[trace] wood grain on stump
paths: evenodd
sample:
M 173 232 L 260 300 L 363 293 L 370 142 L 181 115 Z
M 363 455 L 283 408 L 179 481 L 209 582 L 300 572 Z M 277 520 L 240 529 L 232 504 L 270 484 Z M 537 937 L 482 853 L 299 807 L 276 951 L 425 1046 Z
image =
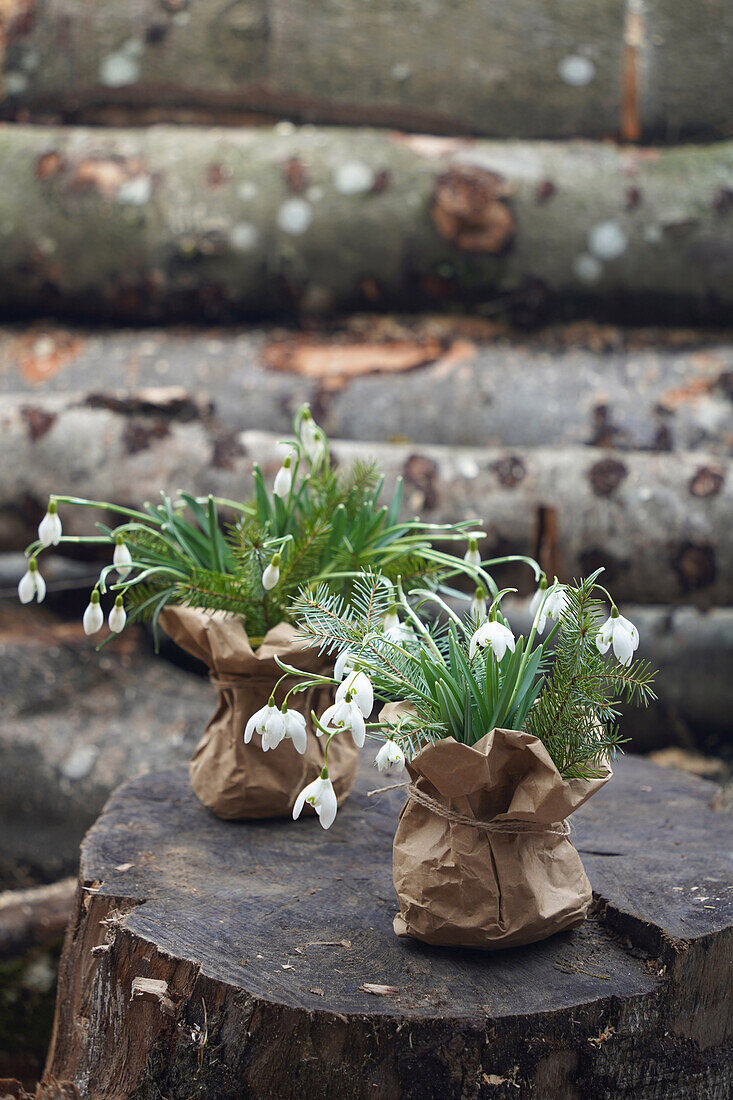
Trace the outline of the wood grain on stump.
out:
M 118 789 L 83 844 L 76 910 L 62 960 L 59 1001 L 46 1078 L 73 1082 L 83 1098 L 300 1098 L 433 1098 L 544 1097 L 725 1098 L 733 1087 L 731 988 L 733 889 L 728 852 L 733 841 L 733 818 L 715 810 L 715 786 L 629 757 L 619 762 L 614 780 L 573 817 L 574 837 L 597 895 L 596 911 L 584 926 L 533 946 L 493 954 L 432 948 L 392 935 L 396 903 L 391 880 L 391 845 L 402 793 L 394 790 L 367 800 L 376 776 L 366 759 L 358 785 L 326 835 L 316 821 L 241 823 L 218 821 L 194 799 L 183 767 L 139 778 Z

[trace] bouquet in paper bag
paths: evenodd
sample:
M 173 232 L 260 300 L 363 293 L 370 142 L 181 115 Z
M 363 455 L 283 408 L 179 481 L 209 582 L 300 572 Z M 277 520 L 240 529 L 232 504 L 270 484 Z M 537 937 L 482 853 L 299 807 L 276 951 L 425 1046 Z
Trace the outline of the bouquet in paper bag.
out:
M 179 646 L 208 665 L 219 703 L 190 764 L 192 787 L 201 801 L 219 816 L 230 818 L 272 817 L 291 813 L 298 791 L 322 772 L 326 753 L 307 716 L 312 708 L 321 709 L 322 684 L 299 696 L 290 677 L 283 677 L 277 660 L 296 661 L 307 671 L 324 672 L 330 664 L 293 627 L 292 603 L 302 586 L 320 585 L 350 606 L 355 579 L 363 569 L 378 568 L 386 578 L 400 576 L 431 585 L 440 572 L 455 572 L 456 558 L 433 546 L 433 539 L 465 541 L 471 524 L 426 525 L 417 520 L 401 520 L 402 491 L 400 482 L 389 504 L 381 504 L 382 480 L 374 463 L 357 463 L 345 473 L 331 468 L 328 439 L 304 405 L 294 419 L 294 438 L 283 443 L 284 455 L 271 489 L 255 464 L 253 498 L 245 502 L 180 493 L 139 509 L 63 495 L 53 496 L 34 543 L 27 549 L 28 569 L 18 588 L 21 601 L 42 600 L 46 592 L 37 557 L 47 548 L 61 544 L 109 547 L 111 560 L 101 571 L 82 621 L 87 634 L 95 634 L 104 627 L 103 601 L 111 601 L 107 623 L 112 634 L 120 632 L 128 621 L 150 620 L 155 636 L 161 626 Z M 94 536 L 64 536 L 58 508 L 100 508 L 115 518 L 116 526 L 98 524 Z M 355 746 L 344 741 L 331 752 L 331 770 L 340 799 L 347 795 L 355 779 L 359 756 Z
M 610 764 L 621 743 L 617 722 L 619 700 L 646 703 L 652 696 L 653 672 L 645 662 L 634 659 L 639 633 L 612 603 L 608 618 L 602 601 L 611 598 L 598 581 L 600 571 L 574 585 L 548 584 L 543 575 L 533 603 L 534 617 L 528 638 L 515 637 L 500 609 L 503 596 L 481 564 L 483 587 L 464 619 L 434 591 L 397 587 L 400 612 L 384 631 L 383 621 L 392 586 L 379 577 L 365 577 L 351 608 L 324 590 L 303 594 L 295 607 L 303 631 L 326 651 L 340 651 L 335 676 L 347 665 L 350 671 L 338 688 L 335 703 L 315 722 L 327 746 L 345 732 L 361 745 L 367 735 L 384 740 L 375 762 L 381 772 L 408 772 L 407 800 L 399 819 L 393 847 L 393 877 L 400 908 L 394 922 L 395 933 L 435 944 L 491 949 L 533 942 L 584 920 L 592 899 L 591 887 L 569 835 L 568 817 L 611 778 Z M 295 807 L 311 802 L 326 827 L 334 820 L 337 802 L 326 765 L 319 779 L 302 793 Z M 358 695 L 369 692 L 385 703 L 377 721 L 365 722 Z M 442 616 L 428 624 L 419 612 L 428 600 L 439 605 Z

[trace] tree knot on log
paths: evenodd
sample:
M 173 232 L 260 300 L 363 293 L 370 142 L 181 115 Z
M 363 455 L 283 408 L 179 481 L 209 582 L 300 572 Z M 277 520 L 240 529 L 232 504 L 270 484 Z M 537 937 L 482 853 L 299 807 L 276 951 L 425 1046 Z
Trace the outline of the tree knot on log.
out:
M 431 212 L 432 220 L 439 234 L 462 250 L 498 254 L 506 250 L 513 240 L 516 229 L 516 219 L 506 200 L 513 194 L 510 185 L 498 174 L 476 166 L 456 166 L 437 177 Z
M 600 460 L 594 464 L 589 473 L 589 480 L 594 494 L 598 496 L 610 496 L 626 477 L 628 473 L 626 466 L 620 460 L 610 458 Z

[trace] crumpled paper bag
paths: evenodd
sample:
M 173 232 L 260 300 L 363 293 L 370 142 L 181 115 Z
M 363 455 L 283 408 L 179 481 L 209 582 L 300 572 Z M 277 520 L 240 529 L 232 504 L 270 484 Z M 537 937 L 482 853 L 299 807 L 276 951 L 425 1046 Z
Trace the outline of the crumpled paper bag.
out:
M 592 899 L 591 887 L 578 854 L 561 824 L 612 776 L 608 768 L 602 778 L 590 780 L 563 780 L 542 743 L 530 734 L 497 728 L 470 747 L 449 737 L 424 749 L 407 767 L 417 791 L 439 803 L 441 808 L 480 822 L 527 822 L 538 832 L 496 832 L 445 817 L 410 797 L 401 812 L 393 845 L 393 880 L 401 908 L 393 923 L 397 935 L 414 937 L 430 944 L 495 949 L 534 942 L 584 921 Z
M 275 656 L 305 672 L 329 672 L 333 662 L 328 656 L 320 656 L 317 648 L 307 648 L 294 627 L 284 622 L 271 629 L 255 652 L 241 620 L 224 614 L 183 607 L 166 607 L 158 620 L 176 644 L 208 665 L 213 682 L 219 692 L 218 706 L 190 762 L 190 780 L 197 798 L 220 818 L 233 819 L 271 818 L 289 815 L 299 792 L 319 775 L 324 763 L 324 738 L 317 738 L 308 721 L 308 745 L 305 755 L 298 754 L 290 740 L 285 740 L 275 749 L 263 753 L 257 732 L 247 746 L 242 739 L 247 719 L 268 702 L 273 686 L 283 673 L 274 660 Z M 328 752 L 328 769 L 339 804 L 346 798 L 356 779 L 359 763 L 359 751 L 348 734 L 332 739 Z M 319 715 L 332 701 L 332 690 L 326 687 L 290 696 L 289 705 L 308 715 L 312 709 Z M 292 681 L 284 681 L 276 695 L 279 703 Z

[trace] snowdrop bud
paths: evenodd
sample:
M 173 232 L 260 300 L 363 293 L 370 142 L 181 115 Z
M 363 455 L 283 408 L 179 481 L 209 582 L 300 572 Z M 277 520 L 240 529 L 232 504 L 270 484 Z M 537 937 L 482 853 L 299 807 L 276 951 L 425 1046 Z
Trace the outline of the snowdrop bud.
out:
M 123 600 L 122 596 L 117 596 L 113 607 L 109 614 L 108 623 L 110 630 L 116 633 L 120 633 L 124 628 L 126 621 L 126 613 L 123 604 Z
M 601 627 L 596 637 L 597 649 L 604 655 L 612 644 L 614 653 L 621 666 L 627 666 L 631 663 L 633 655 L 639 644 L 639 634 L 637 628 L 626 618 L 620 615 L 617 607 L 613 604 L 610 616 Z
M 132 556 L 124 541 L 124 537 L 119 533 L 116 537 L 116 543 L 113 558 L 113 563 L 117 568 L 118 576 L 123 580 L 128 576 L 131 571 Z
M 389 636 L 392 633 L 400 631 L 400 622 L 397 604 L 393 604 L 384 616 L 382 626 L 384 633 Z
M 35 596 L 38 603 L 42 602 L 46 594 L 46 584 L 38 569 L 36 558 L 31 558 L 28 565 L 28 569 L 21 579 L 18 585 L 18 595 L 21 603 L 26 604 L 32 601 Z
M 387 740 L 377 754 L 375 759 L 375 763 L 380 773 L 393 774 L 400 774 L 404 771 L 405 763 L 405 755 L 402 749 L 393 741 Z
M 62 524 L 57 509 L 57 504 L 54 500 L 50 500 L 48 507 L 47 512 L 41 521 L 38 528 L 38 537 L 43 546 L 46 547 L 59 544 L 62 534 Z
M 291 490 L 293 480 L 291 459 L 288 455 L 284 460 L 274 479 L 273 493 L 282 499 L 287 498 Z
M 319 777 L 301 791 L 296 800 L 293 809 L 293 819 L 297 819 L 300 815 L 305 804 L 309 804 L 315 809 L 323 828 L 328 829 L 334 821 L 337 810 L 337 801 L 333 786 L 328 776 L 328 769 L 324 767 Z
M 91 635 L 98 632 L 102 628 L 104 621 L 104 615 L 100 603 L 100 596 L 99 592 L 96 588 L 91 592 L 90 601 L 83 615 L 83 628 L 86 635 Z
M 475 538 L 469 539 L 468 549 L 464 557 L 464 561 L 469 565 L 478 568 L 481 566 L 481 556 L 478 548 L 478 544 Z
M 547 620 L 554 618 L 559 619 L 565 610 L 567 605 L 567 598 L 565 586 L 559 585 L 556 580 L 555 585 L 544 600 L 537 626 L 537 630 L 540 635 L 544 632 Z
M 489 648 L 500 663 L 507 650 L 515 652 L 515 639 L 510 629 L 499 622 L 493 621 L 486 621 L 476 630 L 470 641 L 469 656 L 472 661 L 478 647 Z
M 264 588 L 268 591 L 272 589 L 278 584 L 280 576 L 280 554 L 275 554 L 271 561 L 265 569 L 262 576 L 262 583 Z
M 307 407 L 303 413 L 300 425 L 300 440 L 312 467 L 318 466 L 325 457 L 325 445 L 323 432 L 313 419 L 310 411 Z
M 470 616 L 481 623 L 487 616 L 487 605 L 486 592 L 482 587 L 478 587 L 476 590 L 470 606 Z

